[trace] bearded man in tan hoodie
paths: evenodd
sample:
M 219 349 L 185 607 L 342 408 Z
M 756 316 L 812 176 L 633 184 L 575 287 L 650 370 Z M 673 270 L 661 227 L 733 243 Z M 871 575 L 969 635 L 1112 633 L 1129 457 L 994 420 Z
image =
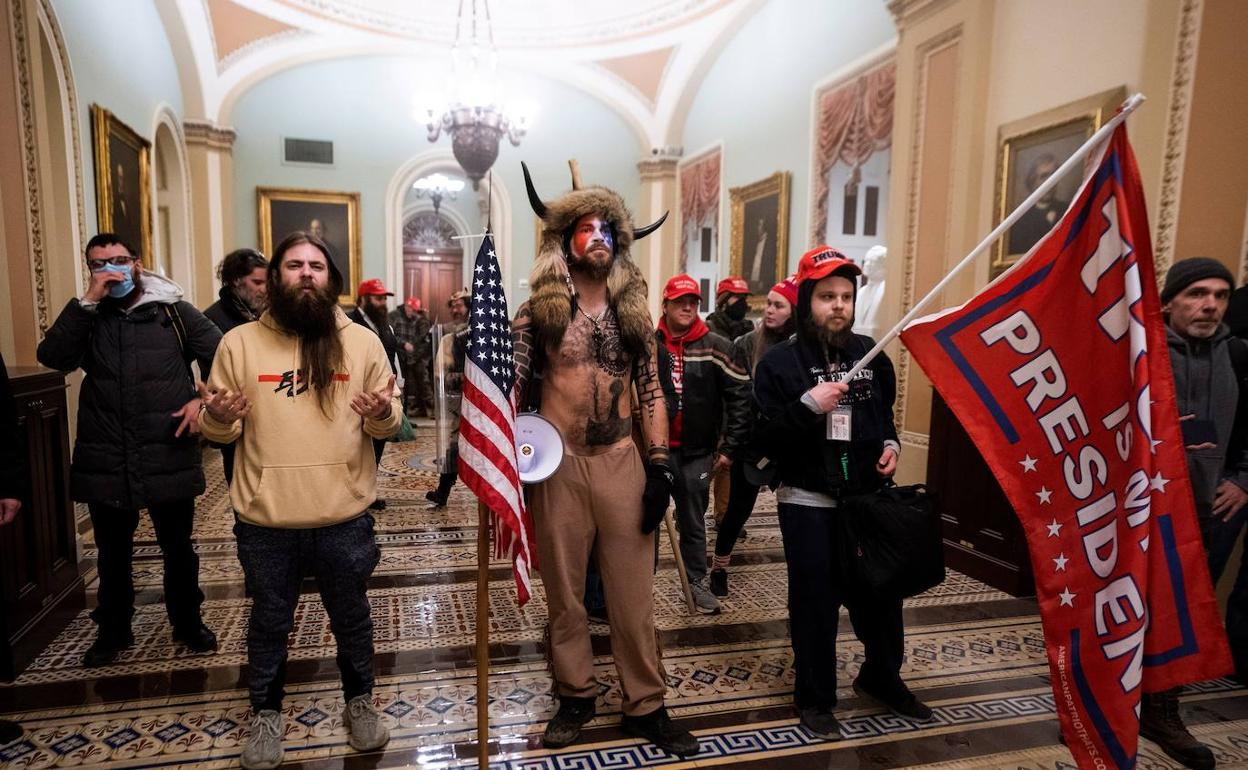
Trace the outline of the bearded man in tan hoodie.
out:
M 201 432 L 212 441 L 236 444 L 236 465 L 229 495 L 238 519 L 235 529 L 247 590 L 253 601 L 247 639 L 253 721 L 240 764 L 249 770 L 277 767 L 282 762 L 282 702 L 288 641 L 304 575 L 314 575 L 337 643 L 337 657 L 346 703 L 343 720 L 350 732 L 349 745 L 362 752 L 383 747 L 390 737 L 373 704 L 373 627 L 365 589 L 380 556 L 368 507 L 376 498 L 376 464 L 371 439 L 392 436 L 401 421 L 401 407 L 395 395 L 395 382 L 378 336 L 349 320 L 336 304 L 343 282 L 323 241 L 297 231 L 278 244 L 267 272 L 270 307 L 256 323 L 239 326 L 222 338 L 207 386 L 202 385 Z

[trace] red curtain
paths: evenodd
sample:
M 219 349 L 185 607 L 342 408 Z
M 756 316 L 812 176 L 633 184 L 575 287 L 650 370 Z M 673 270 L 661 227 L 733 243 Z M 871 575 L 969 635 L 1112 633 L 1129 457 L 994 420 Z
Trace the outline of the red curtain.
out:
M 681 242 L 681 264 L 683 272 L 687 263 L 687 229 L 702 227 L 708 218 L 718 218 L 720 191 L 721 154 L 719 150 L 715 150 L 684 166 L 680 173 L 682 237 Z
M 839 160 L 853 168 L 859 168 L 873 153 L 890 148 L 896 78 L 895 62 L 889 62 L 841 86 L 821 94 L 818 98 L 818 115 L 814 176 L 816 208 L 812 228 L 812 244 L 825 242 L 829 198 L 828 175 L 830 168 Z

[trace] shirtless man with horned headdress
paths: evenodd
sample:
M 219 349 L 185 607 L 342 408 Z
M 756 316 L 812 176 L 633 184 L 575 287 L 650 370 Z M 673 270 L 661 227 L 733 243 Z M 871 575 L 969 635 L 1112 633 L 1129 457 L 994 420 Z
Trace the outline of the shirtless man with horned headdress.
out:
M 625 730 L 684 758 L 698 753 L 698 740 L 670 719 L 663 704 L 666 685 L 654 624 L 652 587 L 655 532 L 666 511 L 672 482 L 668 459 L 667 413 L 658 375 L 657 353 L 644 279 L 630 256 L 630 243 L 655 231 L 665 218 L 636 230 L 621 195 L 604 187 L 582 186 L 572 161 L 573 189 L 555 201 L 543 202 L 523 167 L 530 203 L 543 224 L 541 244 L 531 275 L 532 296 L 519 310 L 513 324 L 518 403 L 527 403 L 533 379 L 541 375 L 540 413 L 561 430 L 566 449 L 562 465 L 552 477 L 533 487 L 530 505 L 536 526 L 539 562 L 549 606 L 549 645 L 560 708 L 544 730 L 544 745 L 555 748 L 573 743 L 594 714 L 597 692 L 586 612 L 582 602 L 587 566 L 592 553 L 602 574 L 611 621 L 611 646 L 621 683 Z M 638 401 L 645 458 L 632 439 L 632 395 Z

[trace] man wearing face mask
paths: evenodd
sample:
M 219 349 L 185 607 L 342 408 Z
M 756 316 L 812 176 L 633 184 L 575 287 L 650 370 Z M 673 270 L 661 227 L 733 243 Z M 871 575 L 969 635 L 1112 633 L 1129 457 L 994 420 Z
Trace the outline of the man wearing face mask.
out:
M 195 498 L 206 489 L 197 435 L 199 404 L 189 365 L 195 359 L 203 373 L 210 370 L 221 333 L 213 323 L 182 298 L 182 290 L 170 280 L 143 270 L 134 249 L 109 232 L 91 238 L 84 253 L 91 277 L 83 297 L 70 300 L 38 347 L 37 358 L 43 365 L 65 372 L 84 369 L 70 477 L 72 499 L 88 505 L 98 552 L 98 607 L 91 613 L 99 632 L 82 663 L 91 668 L 111 663 L 121 651 L 133 644 L 134 584 L 131 570 L 134 534 L 141 509 L 148 509 L 164 559 L 164 596 L 174 639 L 197 653 L 216 649 L 216 636 L 201 621 L 202 592 L 198 584 L 198 559 L 191 542 Z
M 705 321 L 710 330 L 724 338 L 730 342 L 753 330 L 754 324 L 746 318 L 750 293 L 748 283 L 739 276 L 729 276 L 719 282 L 716 291 L 716 310 L 706 316 Z
M 705 322 L 710 331 L 720 336 L 730 343 L 754 329 L 754 324 L 746 319 L 750 292 L 748 283 L 741 276 L 729 276 L 719 282 L 716 291 L 716 310 L 706 316 Z M 717 465 L 711 476 L 714 518 L 717 528 L 721 525 L 727 511 L 730 494 L 730 473 Z

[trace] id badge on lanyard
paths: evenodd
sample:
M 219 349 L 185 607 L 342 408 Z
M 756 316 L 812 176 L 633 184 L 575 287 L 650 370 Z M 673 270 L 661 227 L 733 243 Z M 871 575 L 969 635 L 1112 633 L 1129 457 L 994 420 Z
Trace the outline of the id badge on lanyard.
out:
M 826 414 L 826 439 L 831 440 L 848 442 L 852 440 L 852 408 L 848 406 L 839 406 Z
M 841 404 L 826 414 L 826 436 L 828 440 L 848 442 L 852 441 L 852 407 L 847 404 Z M 833 372 L 833 363 L 825 358 L 826 369 L 830 377 Z

